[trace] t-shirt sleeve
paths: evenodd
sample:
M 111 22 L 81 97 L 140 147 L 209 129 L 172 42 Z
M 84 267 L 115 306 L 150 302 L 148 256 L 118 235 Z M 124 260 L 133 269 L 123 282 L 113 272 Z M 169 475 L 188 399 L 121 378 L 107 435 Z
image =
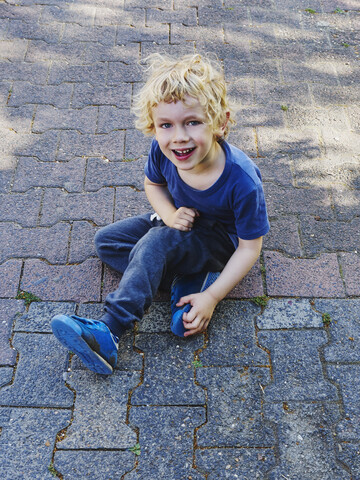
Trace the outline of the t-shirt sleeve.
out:
M 156 140 L 153 140 L 148 157 L 144 170 L 146 177 L 152 182 L 158 184 L 167 184 L 166 180 L 161 170 L 161 163 L 162 153 L 158 144 Z
M 264 235 L 268 232 L 270 227 L 267 214 L 264 192 L 261 184 L 257 184 L 244 198 L 238 199 L 235 203 L 235 224 L 238 237 L 245 240 L 250 240 L 255 239 Z

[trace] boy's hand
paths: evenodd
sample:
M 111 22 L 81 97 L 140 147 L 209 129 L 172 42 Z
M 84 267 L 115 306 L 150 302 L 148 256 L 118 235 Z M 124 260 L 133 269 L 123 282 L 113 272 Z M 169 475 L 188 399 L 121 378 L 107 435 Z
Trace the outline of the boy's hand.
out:
M 180 230 L 185 231 L 190 231 L 192 228 L 195 220 L 199 215 L 198 211 L 193 208 L 181 207 L 169 215 L 164 221 L 167 226 Z
M 214 310 L 218 302 L 206 289 L 204 292 L 188 295 L 181 298 L 177 304 L 178 307 L 190 303 L 192 307 L 189 312 L 183 314 L 183 320 L 184 326 L 188 331 L 184 335 L 185 337 L 205 331 L 211 319 Z

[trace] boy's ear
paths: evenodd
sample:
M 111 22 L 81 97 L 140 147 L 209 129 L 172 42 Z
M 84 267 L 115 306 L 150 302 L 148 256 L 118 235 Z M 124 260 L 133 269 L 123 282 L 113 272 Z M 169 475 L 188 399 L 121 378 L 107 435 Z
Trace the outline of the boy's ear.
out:
M 230 112 L 226 112 L 226 116 L 225 120 L 222 125 L 220 125 L 217 132 L 215 132 L 215 135 L 219 138 L 221 138 L 223 135 L 229 120 L 230 116 Z

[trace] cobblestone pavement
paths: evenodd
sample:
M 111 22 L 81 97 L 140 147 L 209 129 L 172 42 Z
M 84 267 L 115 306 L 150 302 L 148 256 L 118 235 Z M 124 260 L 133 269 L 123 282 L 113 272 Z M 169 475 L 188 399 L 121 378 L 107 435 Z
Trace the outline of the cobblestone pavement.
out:
M 360 480 L 360 212 L 360 87 L 360 0 L 0 0 L 0 392 L 0 467 L 3 480 L 85 480 L 201 480 L 224 479 L 307 480 Z M 207 334 L 183 341 L 169 333 L 169 306 L 160 295 L 141 324 L 121 339 L 119 363 L 113 377 L 100 377 L 84 369 L 76 357 L 66 352 L 50 333 L 49 320 L 55 313 L 66 312 L 99 318 L 104 297 L 119 279 L 96 258 L 92 241 L 98 227 L 149 209 L 142 186 L 144 163 L 150 140 L 135 131 L 129 106 L 142 81 L 141 63 L 148 54 L 159 51 L 171 53 L 215 52 L 222 61 L 230 92 L 239 106 L 238 122 L 229 140 L 247 152 L 262 170 L 271 223 L 261 259 L 240 285 L 219 305 Z

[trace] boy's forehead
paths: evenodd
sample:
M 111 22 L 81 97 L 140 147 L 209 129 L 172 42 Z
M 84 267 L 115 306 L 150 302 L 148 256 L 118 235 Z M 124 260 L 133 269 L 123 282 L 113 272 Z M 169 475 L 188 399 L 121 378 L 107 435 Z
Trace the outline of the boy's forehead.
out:
M 187 96 L 182 100 L 177 100 L 169 102 L 161 101 L 157 104 L 153 106 L 152 110 L 157 113 L 173 110 L 173 109 L 178 110 L 188 110 L 192 109 L 202 111 L 200 112 L 205 113 L 205 111 L 198 99 L 193 97 Z

